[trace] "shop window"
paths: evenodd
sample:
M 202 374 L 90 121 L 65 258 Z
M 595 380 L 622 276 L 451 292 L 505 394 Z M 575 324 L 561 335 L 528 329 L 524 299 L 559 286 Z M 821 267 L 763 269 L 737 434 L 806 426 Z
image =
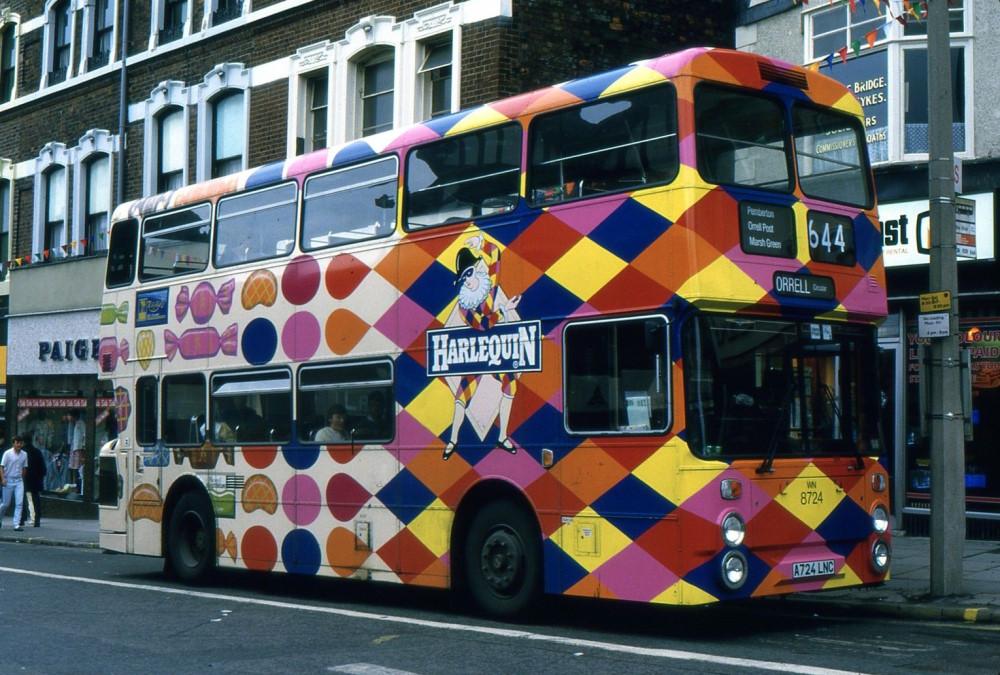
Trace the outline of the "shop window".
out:
M 149 217 L 143 223 L 140 269 L 140 281 L 146 281 L 202 271 L 207 267 L 211 226 L 211 206 L 205 204 Z
M 111 233 L 105 284 L 107 288 L 112 288 L 130 285 L 135 275 L 136 263 L 136 254 L 138 239 L 138 222 L 134 218 L 116 223 Z
M 423 45 L 424 56 L 423 61 L 418 71 L 419 85 L 422 91 L 423 101 L 422 119 L 427 119 L 451 113 L 452 106 L 451 92 L 452 84 L 452 45 L 451 38 L 449 34 L 447 41 L 440 41 Z
M 663 432 L 669 427 L 668 402 L 670 361 L 668 347 L 669 332 L 666 318 L 659 316 L 630 319 L 569 324 L 564 333 L 565 356 L 565 422 L 567 430 L 574 433 L 646 434 Z
M 0 103 L 8 102 L 13 99 L 16 79 L 17 45 L 17 24 L 13 22 L 7 22 L 0 30 Z
M 216 268 L 276 257 L 290 252 L 294 243 L 297 205 L 297 183 L 286 183 L 281 185 L 239 194 L 222 200 L 218 203 L 214 262 Z
M 221 444 L 244 443 L 285 443 L 291 439 L 291 373 L 285 369 L 221 374 L 212 377 L 211 412 L 211 442 Z
M 532 124 L 529 143 L 529 193 L 534 203 L 550 204 L 576 198 L 638 188 L 648 184 L 663 183 L 671 179 L 678 170 L 675 91 L 672 86 L 664 86 L 578 106 L 540 117 Z
M 240 171 L 243 167 L 245 137 L 244 128 L 244 95 L 242 91 L 229 91 L 217 97 L 211 102 L 212 116 L 212 140 L 211 173 L 212 178 L 228 175 Z
M 407 224 L 409 228 L 420 228 L 472 219 L 476 217 L 504 213 L 516 208 L 520 182 L 521 130 L 519 124 L 508 124 L 499 127 L 462 135 L 422 146 L 409 154 L 407 164 Z
M 158 383 L 156 377 L 149 376 L 139 378 L 136 383 L 136 402 L 135 406 L 136 418 L 136 442 L 140 445 L 147 446 L 154 445 L 157 439 L 158 423 L 157 409 L 158 411 L 157 396 Z
M 297 421 L 301 441 L 329 444 L 386 443 L 394 437 L 393 369 L 390 361 L 376 361 L 303 367 L 299 372 Z
M 85 252 L 90 253 L 106 250 L 108 245 L 108 237 L 107 232 L 109 219 L 111 191 L 110 174 L 110 157 L 105 154 L 99 154 L 85 164 L 85 176 L 86 184 L 84 234 L 85 243 Z
M 361 136 L 367 136 L 393 128 L 394 110 L 394 90 L 395 64 L 392 50 L 385 50 L 358 64 L 358 72 L 360 104 Z
M 161 404 L 162 438 L 166 445 L 200 445 L 204 436 L 206 405 L 205 398 L 205 381 L 202 373 L 170 375 L 163 378 L 163 387 Z
M 928 106 L 929 98 L 927 77 L 928 73 L 927 48 L 923 47 L 903 49 L 904 79 L 904 154 L 925 153 L 929 152 L 928 121 Z M 966 129 L 966 110 L 967 106 L 965 84 L 968 79 L 966 74 L 965 51 L 964 47 L 951 47 L 952 100 L 952 144 L 954 152 L 965 152 L 967 148 Z
M 395 198 L 398 181 L 398 164 L 395 156 L 360 165 L 312 176 L 306 180 L 303 204 L 303 233 L 302 250 L 310 250 L 351 243 L 388 235 L 395 229 Z

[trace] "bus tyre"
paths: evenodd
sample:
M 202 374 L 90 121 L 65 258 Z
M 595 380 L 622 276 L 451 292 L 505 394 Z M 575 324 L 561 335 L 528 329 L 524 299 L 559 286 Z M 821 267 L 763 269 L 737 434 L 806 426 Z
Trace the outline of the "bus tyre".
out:
M 537 526 L 523 508 L 509 501 L 494 501 L 485 505 L 473 516 L 464 542 L 463 561 L 467 589 L 475 605 L 486 614 L 502 618 L 511 618 L 522 614 L 534 604 L 539 594 L 541 582 L 541 541 Z
M 215 564 L 215 531 L 214 516 L 210 500 L 203 492 L 192 491 L 182 495 L 171 515 L 168 528 L 167 545 L 167 566 L 171 573 L 183 582 L 196 583 L 205 580 Z

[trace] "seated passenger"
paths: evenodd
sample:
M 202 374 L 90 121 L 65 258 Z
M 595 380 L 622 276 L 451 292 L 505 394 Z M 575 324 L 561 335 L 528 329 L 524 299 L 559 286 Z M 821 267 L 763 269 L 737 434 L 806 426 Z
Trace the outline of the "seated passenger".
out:
M 347 429 L 347 418 L 346 411 L 343 405 L 335 404 L 329 408 L 327 415 L 327 425 L 317 431 L 313 440 L 319 443 L 329 444 L 340 443 L 347 443 L 351 441 L 350 435 Z

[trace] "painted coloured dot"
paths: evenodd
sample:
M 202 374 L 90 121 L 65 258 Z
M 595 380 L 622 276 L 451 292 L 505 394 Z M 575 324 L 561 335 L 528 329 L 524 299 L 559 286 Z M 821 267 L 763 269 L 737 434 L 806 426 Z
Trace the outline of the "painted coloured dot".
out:
M 255 318 L 245 326 L 241 340 L 242 351 L 246 360 L 253 365 L 263 365 L 271 361 L 275 354 L 277 346 L 277 332 L 273 324 L 267 318 Z
M 312 256 L 303 255 L 293 259 L 286 268 L 281 279 L 281 286 L 282 294 L 289 303 L 296 305 L 302 305 L 310 301 L 315 295 L 319 287 L 321 275 L 319 264 Z
M 321 560 L 321 552 L 319 544 L 312 533 L 303 529 L 296 529 L 286 535 L 281 548 L 282 559 L 288 572 L 295 574 L 314 575 L 318 571 Z
M 277 560 L 277 546 L 274 536 L 267 528 L 260 526 L 251 526 L 243 536 L 240 548 L 246 567 L 251 570 L 260 571 L 271 571 L 274 567 Z
M 284 351 L 288 357 L 295 361 L 303 361 L 312 357 L 316 352 L 319 346 L 321 336 L 319 323 L 311 313 L 303 311 L 292 315 L 282 329 L 281 343 Z
M 319 516 L 321 499 L 320 490 L 314 479 L 308 475 L 300 474 L 287 481 L 282 490 L 281 500 L 284 511 L 289 520 L 299 526 L 307 526 Z

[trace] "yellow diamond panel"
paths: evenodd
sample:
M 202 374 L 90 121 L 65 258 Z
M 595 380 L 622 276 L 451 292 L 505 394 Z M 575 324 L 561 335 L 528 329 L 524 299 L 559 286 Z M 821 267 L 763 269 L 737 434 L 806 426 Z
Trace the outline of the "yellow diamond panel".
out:
M 564 552 L 589 572 L 592 572 L 629 545 L 631 540 L 607 520 L 601 517 L 592 509 L 588 507 L 560 527 L 553 538 Z
M 702 489 L 728 467 L 724 462 L 699 462 L 696 470 L 684 470 L 684 464 L 693 461 L 688 449 L 681 439 L 675 439 L 655 452 L 634 471 L 634 475 L 675 505 L 679 505 Z
M 406 406 L 406 410 L 419 422 L 435 435 L 439 435 L 447 428 L 451 426 L 454 410 L 454 395 L 451 390 L 443 380 L 437 378 L 429 381 L 427 386 Z
M 809 208 L 801 202 L 796 202 L 792 207 L 794 214 L 796 227 L 797 249 L 797 260 L 804 265 L 810 261 L 810 250 L 808 244 L 808 231 L 809 223 L 807 214 Z
M 714 186 L 704 182 L 695 168 L 681 164 L 676 180 L 676 184 L 690 186 L 680 189 L 664 190 L 660 187 L 634 193 L 631 198 L 672 222 L 676 222 L 682 215 L 702 198 L 714 189 Z
M 665 76 L 658 72 L 645 66 L 637 66 L 626 73 L 602 92 L 601 98 L 607 97 L 645 85 L 657 83 L 666 80 Z
M 823 590 L 847 586 L 857 586 L 863 583 L 862 579 L 858 576 L 850 566 L 845 563 L 840 571 L 839 575 L 828 580 L 823 586 Z
M 845 494 L 834 481 L 822 474 L 811 462 L 796 479 L 792 480 L 774 500 L 813 530 L 820 525 L 841 501 Z
M 690 301 L 704 300 L 715 301 L 729 305 L 734 303 L 753 304 L 759 301 L 765 294 L 765 290 L 735 264 L 724 256 L 719 256 L 716 260 L 683 284 L 678 293 Z
M 485 106 L 473 111 L 446 132 L 446 136 L 452 136 L 463 132 L 509 120 L 509 118 L 497 111 Z
M 692 605 L 698 604 L 700 605 L 718 602 L 718 598 L 706 592 L 700 588 L 683 580 L 679 580 L 665 591 L 653 599 L 653 602 Z
M 435 556 L 440 557 L 449 549 L 448 535 L 451 530 L 451 524 L 455 514 L 439 499 L 435 499 L 427 508 L 408 525 L 407 529 L 419 539 Z
M 548 276 L 586 302 L 626 266 L 624 261 L 587 238 L 583 238 L 547 270 Z

